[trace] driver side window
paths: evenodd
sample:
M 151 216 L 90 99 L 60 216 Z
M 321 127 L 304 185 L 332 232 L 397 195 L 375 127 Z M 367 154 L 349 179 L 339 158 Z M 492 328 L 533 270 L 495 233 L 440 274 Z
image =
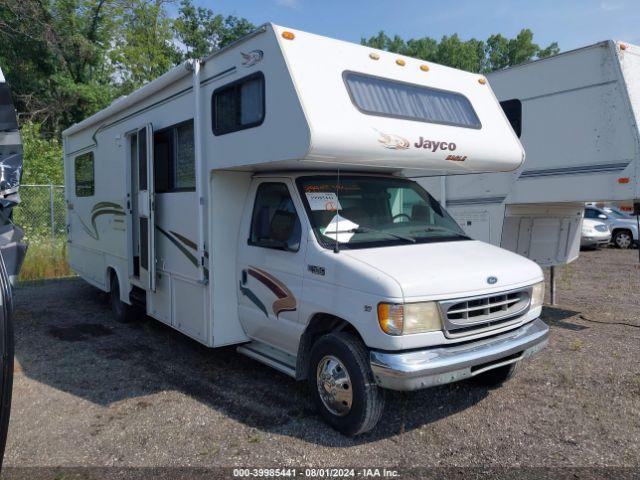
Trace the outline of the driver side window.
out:
M 253 210 L 249 241 L 250 245 L 294 252 L 299 250 L 301 238 L 301 224 L 287 186 L 285 183 L 267 182 L 259 185 Z

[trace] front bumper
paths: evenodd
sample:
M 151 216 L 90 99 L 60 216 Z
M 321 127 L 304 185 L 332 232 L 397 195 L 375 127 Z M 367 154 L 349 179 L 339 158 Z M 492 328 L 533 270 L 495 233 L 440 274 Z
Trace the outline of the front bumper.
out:
M 382 387 L 394 390 L 415 390 L 462 380 L 492 369 L 528 358 L 545 347 L 548 341 L 549 327 L 539 318 L 516 329 L 491 337 L 465 343 L 407 352 L 387 352 L 372 350 L 370 354 L 370 364 L 377 384 Z
M 606 245 L 610 243 L 611 239 L 611 235 L 606 236 L 585 236 L 581 237 L 581 246 Z

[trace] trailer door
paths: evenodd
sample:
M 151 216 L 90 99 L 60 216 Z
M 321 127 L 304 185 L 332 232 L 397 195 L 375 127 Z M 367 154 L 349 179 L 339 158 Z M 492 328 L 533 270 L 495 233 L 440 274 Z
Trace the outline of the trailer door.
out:
M 140 241 L 140 279 L 150 291 L 155 291 L 156 277 L 155 244 L 155 196 L 153 158 L 153 126 L 149 123 L 147 126 L 138 130 L 138 166 L 139 170 L 138 181 L 138 210 Z

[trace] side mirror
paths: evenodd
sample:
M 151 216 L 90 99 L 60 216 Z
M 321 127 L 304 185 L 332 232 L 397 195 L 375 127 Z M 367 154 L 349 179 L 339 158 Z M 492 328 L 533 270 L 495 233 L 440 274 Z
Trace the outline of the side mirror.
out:
M 634 202 L 633 213 L 633 214 L 637 216 L 640 215 L 640 202 Z
M 602 219 L 606 219 L 608 218 L 607 215 L 603 214 L 599 214 L 598 217 L 598 218 Z

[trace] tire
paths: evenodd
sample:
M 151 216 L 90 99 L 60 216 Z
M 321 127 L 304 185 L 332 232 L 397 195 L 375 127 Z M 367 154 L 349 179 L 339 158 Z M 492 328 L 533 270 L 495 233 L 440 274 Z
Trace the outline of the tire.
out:
M 116 321 L 120 323 L 131 323 L 135 318 L 133 307 L 123 302 L 120 298 L 119 282 L 117 277 L 115 274 L 111 276 L 110 291 L 110 303 Z
M 630 248 L 633 244 L 633 239 L 631 231 L 627 230 L 617 230 L 614 234 L 613 238 L 613 242 L 616 247 L 622 249 L 626 249 Z
M 473 377 L 472 378 L 473 383 L 479 386 L 489 388 L 497 388 L 502 386 L 506 382 L 515 376 L 520 362 L 516 362 L 511 364 L 503 366 L 484 372 Z
M 13 319 L 13 301 L 11 285 L 2 254 L 0 252 L 0 294 L 2 297 L 2 306 L 0 306 L 0 356 L 1 360 L 0 371 L 0 468 L 1 471 L 3 461 L 11 410 L 12 390 L 14 371 L 14 342 Z
M 384 406 L 384 393 L 376 384 L 369 363 L 369 354 L 362 342 L 356 336 L 343 332 L 326 334 L 318 339 L 311 349 L 308 381 L 312 397 L 324 420 L 335 429 L 348 436 L 355 436 L 373 429 L 381 417 Z

